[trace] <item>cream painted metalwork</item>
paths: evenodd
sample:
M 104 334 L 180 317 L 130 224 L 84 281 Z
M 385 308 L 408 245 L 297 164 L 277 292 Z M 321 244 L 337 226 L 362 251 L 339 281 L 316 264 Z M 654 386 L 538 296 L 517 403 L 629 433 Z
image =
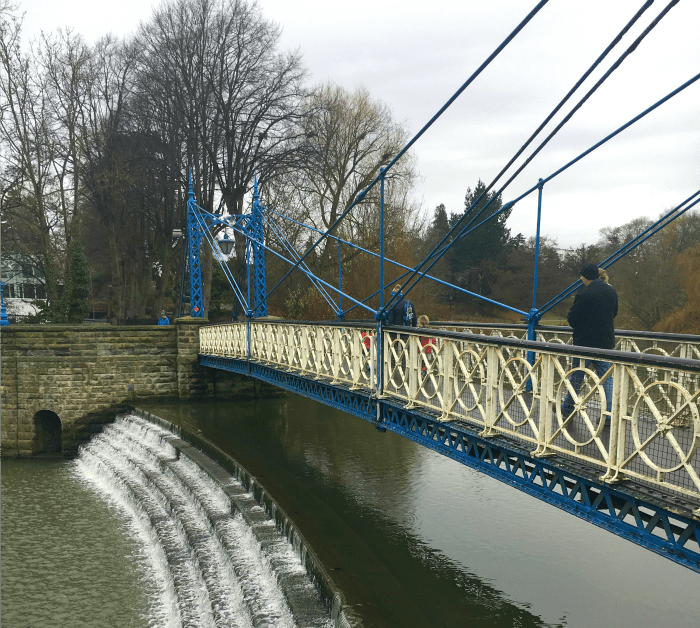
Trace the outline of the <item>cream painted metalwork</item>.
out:
M 640 480 L 696 499 L 700 498 L 700 425 L 698 372 L 665 365 L 642 365 L 620 353 L 601 376 L 572 348 L 557 350 L 556 345 L 539 348 L 528 358 L 528 348 L 485 335 L 464 337 L 463 333 L 431 335 L 429 330 L 385 331 L 383 337 L 382 391 L 376 391 L 376 329 L 370 326 L 309 324 L 292 322 L 253 321 L 200 328 L 200 353 L 208 355 L 247 359 L 246 326 L 250 324 L 250 359 L 308 377 L 367 392 L 424 411 L 442 421 L 460 421 L 475 427 L 483 437 L 505 436 L 537 456 L 561 455 L 598 467 L 603 481 Z M 583 379 L 578 392 L 570 379 L 576 373 Z M 571 397 L 571 409 L 562 408 L 567 392 Z M 579 366 L 571 366 L 575 358 L 580 358 Z M 612 390 L 612 399 L 608 401 L 606 391 Z
M 251 340 L 250 359 L 316 379 L 329 379 L 333 383 L 347 385 L 353 389 L 362 388 L 373 389 L 375 380 L 376 349 L 373 340 L 377 329 L 369 327 L 351 327 L 315 325 L 285 322 L 270 322 L 250 321 Z M 200 331 L 200 354 L 247 359 L 246 334 L 246 322 L 230 324 L 202 327 Z
M 654 337 L 663 335 L 649 333 L 636 334 L 632 332 L 616 331 L 616 350 L 655 355 L 662 355 L 687 359 L 695 359 L 700 360 L 700 340 L 683 338 L 679 334 L 677 340 L 671 340 L 672 336 L 662 339 Z M 442 330 L 523 340 L 527 339 L 527 325 L 522 325 L 509 327 L 508 325 L 482 325 L 465 323 L 460 325 L 445 323 L 431 324 L 431 328 Z M 536 329 L 536 340 L 540 342 L 568 344 L 572 344 L 572 332 L 570 328 L 541 326 Z

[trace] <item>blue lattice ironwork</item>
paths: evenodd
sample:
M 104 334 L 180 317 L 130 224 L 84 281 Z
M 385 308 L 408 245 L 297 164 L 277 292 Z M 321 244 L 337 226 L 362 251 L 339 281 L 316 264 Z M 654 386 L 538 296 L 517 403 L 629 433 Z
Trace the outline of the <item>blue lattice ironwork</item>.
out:
M 263 216 L 259 198 L 257 176 L 255 176 L 254 189 L 254 198 L 252 210 L 252 219 L 249 224 L 250 232 L 252 236 L 253 258 L 254 292 L 254 300 L 253 317 L 264 317 L 268 316 L 267 303 L 266 272 L 265 265 L 265 255 L 263 221 Z
M 256 176 L 255 183 L 254 201 L 251 214 L 227 217 L 207 212 L 197 205 L 194 194 L 191 173 L 189 179 L 189 192 L 187 208 L 187 258 L 184 271 L 189 274 L 190 288 L 190 315 L 194 317 L 204 317 L 203 292 L 201 274 L 201 243 L 203 238 L 208 241 L 236 297 L 249 317 L 267 317 L 267 302 L 264 235 L 262 207 L 259 202 Z M 221 250 L 210 232 L 211 227 L 230 227 L 246 238 L 246 253 L 243 263 L 249 276 L 249 252 L 252 247 L 255 307 L 250 308 L 250 285 L 247 299 L 226 264 Z M 182 302 L 185 294 L 181 294 Z
M 520 490 L 700 573 L 700 522 L 677 512 L 639 492 L 614 488 L 584 471 L 578 474 L 559 466 L 550 459 L 535 458 L 514 446 L 505 439 L 480 437 L 466 427 L 453 424 L 446 425 L 402 407 L 382 403 L 380 409 L 382 424 L 385 428 L 510 485 Z
M 204 312 L 203 295 L 201 273 L 201 257 L 200 257 L 202 234 L 202 229 L 197 216 L 198 208 L 194 196 L 192 178 L 190 173 L 189 182 L 189 189 L 187 209 L 187 234 L 188 260 L 190 283 L 190 316 L 194 317 L 203 318 Z

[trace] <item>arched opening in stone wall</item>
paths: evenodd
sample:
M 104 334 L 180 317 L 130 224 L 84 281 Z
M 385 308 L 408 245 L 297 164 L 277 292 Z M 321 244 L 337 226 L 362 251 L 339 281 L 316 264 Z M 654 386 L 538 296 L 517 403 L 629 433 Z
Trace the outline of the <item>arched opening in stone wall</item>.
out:
M 41 410 L 34 415 L 34 420 L 36 439 L 36 446 L 35 453 L 52 452 L 62 452 L 62 435 L 61 420 L 57 414 L 49 410 Z

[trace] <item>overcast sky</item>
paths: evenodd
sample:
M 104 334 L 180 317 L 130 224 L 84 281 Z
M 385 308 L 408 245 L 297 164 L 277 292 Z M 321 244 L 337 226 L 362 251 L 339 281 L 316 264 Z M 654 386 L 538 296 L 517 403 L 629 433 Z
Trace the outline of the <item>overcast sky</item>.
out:
M 313 84 L 331 80 L 350 89 L 364 84 L 373 96 L 388 104 L 412 134 L 416 134 L 537 3 L 533 0 L 432 0 L 355 0 L 345 3 L 322 0 L 259 0 L 263 13 L 283 29 L 280 49 L 300 49 Z M 466 188 L 492 179 L 639 8 L 644 0 L 552 0 L 413 147 L 421 177 L 416 184 L 416 197 L 427 215 L 441 202 L 449 212 L 462 211 Z M 641 216 L 655 217 L 700 189 L 700 81 L 545 186 L 543 200 L 543 233 L 555 238 L 563 248 L 597 241 L 599 228 L 619 225 Z M 505 192 L 504 202 L 516 197 L 700 71 L 700 1 L 681 0 Z M 122 36 L 133 32 L 160 2 L 149 0 L 124 0 L 112 3 L 81 0 L 23 0 L 26 36 L 68 25 L 92 43 L 108 31 Z M 669 2 L 657 0 L 578 93 L 584 93 Z M 535 234 L 536 194 L 517 204 L 508 223 L 513 233 Z

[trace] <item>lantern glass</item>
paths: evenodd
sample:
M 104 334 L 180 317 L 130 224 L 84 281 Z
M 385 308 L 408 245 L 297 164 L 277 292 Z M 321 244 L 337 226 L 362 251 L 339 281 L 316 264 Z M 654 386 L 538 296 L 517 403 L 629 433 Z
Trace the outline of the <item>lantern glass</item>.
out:
M 228 238 L 227 234 L 224 234 L 224 237 L 218 241 L 219 246 L 221 250 L 224 255 L 229 255 L 233 249 L 234 245 L 234 241 Z

